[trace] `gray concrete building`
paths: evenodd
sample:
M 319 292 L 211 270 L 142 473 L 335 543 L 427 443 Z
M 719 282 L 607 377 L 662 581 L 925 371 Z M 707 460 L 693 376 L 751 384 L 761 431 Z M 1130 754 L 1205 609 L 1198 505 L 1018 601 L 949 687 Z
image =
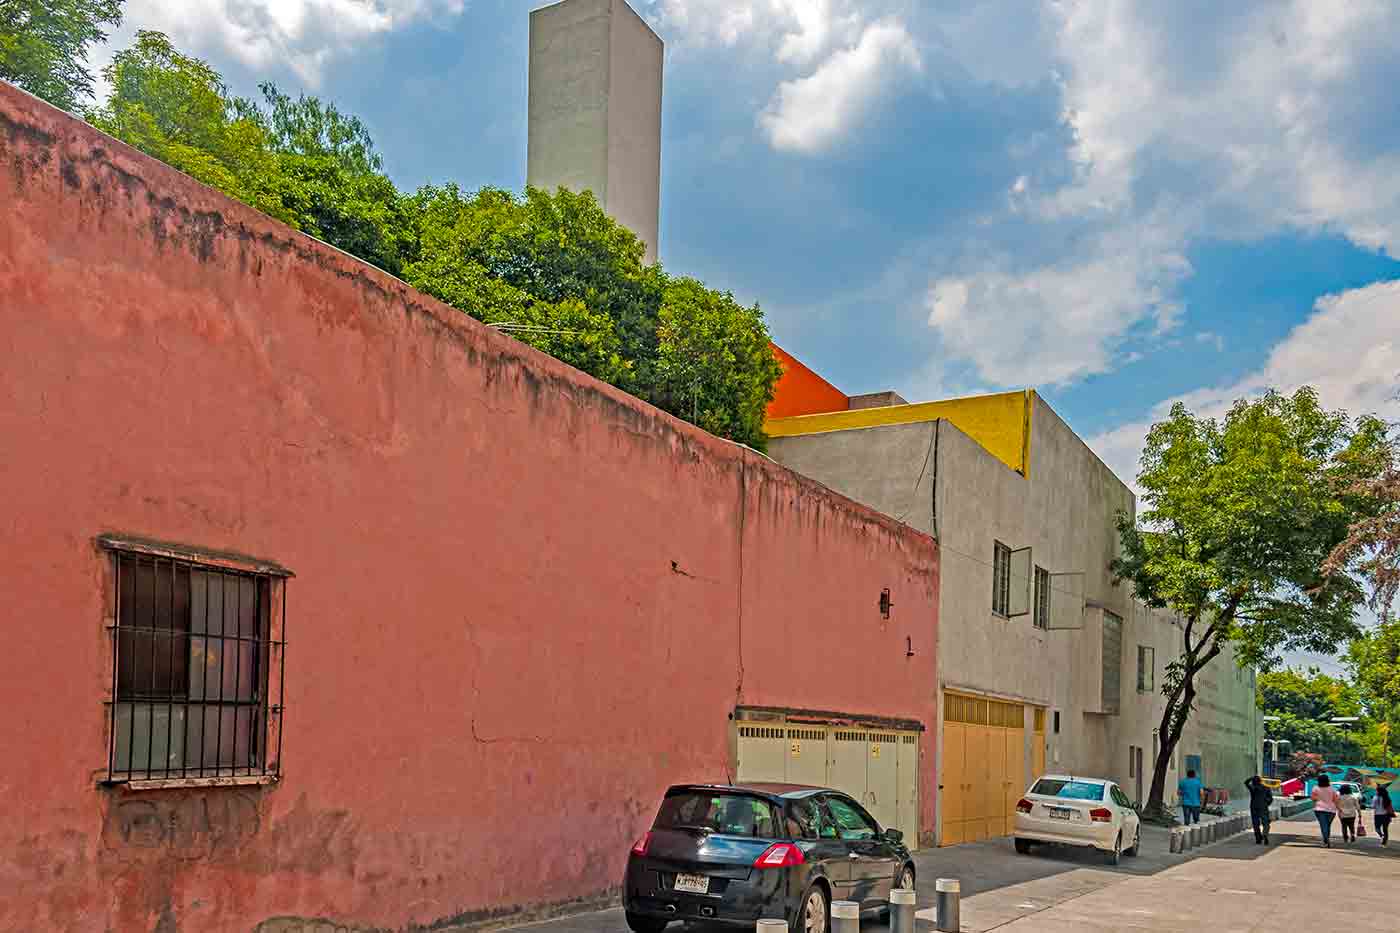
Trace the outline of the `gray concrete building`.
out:
M 1115 585 L 1108 567 L 1120 548 L 1114 518 L 1135 511 L 1134 495 L 1035 392 L 1027 391 L 912 405 L 897 404 L 769 421 L 770 455 L 781 463 L 936 537 L 940 544 L 939 684 L 938 816 L 940 844 L 952 844 L 1010 833 L 1014 804 L 1037 773 L 1066 771 L 1115 779 L 1138 801 L 1147 798 L 1163 702 L 1159 686 L 1165 665 L 1181 653 L 1177 620 L 1135 602 L 1127 585 Z M 1169 774 L 1168 800 L 1188 765 L 1202 771 L 1207 784 L 1243 794 L 1242 781 L 1257 768 L 1262 731 L 1253 699 L 1253 677 L 1222 655 L 1205 675 L 1201 698 Z
M 646 262 L 654 262 L 658 256 L 660 195 L 662 94 L 664 43 L 624 0 L 566 0 L 530 13 L 527 184 L 552 191 L 559 187 L 592 192 L 612 218 L 632 230 L 646 245 Z

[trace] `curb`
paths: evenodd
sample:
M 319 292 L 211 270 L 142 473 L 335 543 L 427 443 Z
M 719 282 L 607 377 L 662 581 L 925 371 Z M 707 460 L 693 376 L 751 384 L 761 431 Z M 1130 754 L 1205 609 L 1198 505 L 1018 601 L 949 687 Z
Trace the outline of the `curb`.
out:
M 1190 826 L 1177 826 L 1170 830 L 1169 849 L 1171 853 L 1184 853 L 1196 848 L 1227 839 L 1253 828 L 1249 814 L 1237 813 L 1221 817 L 1215 817 Z M 1290 817 L 1312 808 L 1312 801 L 1290 801 L 1278 804 L 1271 808 L 1272 819 L 1277 820 Z

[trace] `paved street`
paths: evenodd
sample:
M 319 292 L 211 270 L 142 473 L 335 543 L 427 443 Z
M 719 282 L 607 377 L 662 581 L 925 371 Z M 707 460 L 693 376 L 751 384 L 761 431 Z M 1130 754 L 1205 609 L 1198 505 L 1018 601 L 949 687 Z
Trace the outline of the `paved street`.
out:
M 933 930 L 933 878 L 958 877 L 963 887 L 962 920 L 966 933 L 989 931 L 1064 933 L 1086 930 L 1208 931 L 1212 932 L 1297 929 L 1396 930 L 1399 921 L 1400 841 L 1383 850 L 1372 835 L 1347 848 L 1321 849 L 1317 823 L 1310 813 L 1276 824 L 1271 847 L 1255 847 L 1251 833 L 1184 855 L 1170 855 L 1164 830 L 1145 829 L 1142 855 L 1115 868 L 1106 868 L 1096 854 L 1071 850 L 1038 850 L 1032 856 L 1018 856 L 1005 839 L 918 854 L 921 930 Z M 618 933 L 627 929 L 619 909 L 521 927 L 534 933 Z M 885 924 L 866 922 L 862 933 L 886 930 Z M 674 928 L 680 933 L 712 933 L 708 928 Z

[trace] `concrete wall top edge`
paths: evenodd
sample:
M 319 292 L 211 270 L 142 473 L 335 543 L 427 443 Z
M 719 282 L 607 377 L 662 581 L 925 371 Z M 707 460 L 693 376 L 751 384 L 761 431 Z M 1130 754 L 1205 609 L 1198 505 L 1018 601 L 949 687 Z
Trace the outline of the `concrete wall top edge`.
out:
M 377 300 L 429 321 L 440 339 L 467 352 L 469 358 L 511 367 L 521 379 L 549 382 L 569 399 L 603 401 L 613 417 L 641 427 L 657 442 L 690 446 L 731 468 L 757 469 L 777 482 L 787 484 L 870 526 L 877 526 L 897 537 L 918 537 L 932 547 L 932 539 L 757 452 L 707 432 L 479 322 L 462 312 L 414 289 L 401 280 L 326 243 L 291 228 L 100 131 L 90 125 L 5 82 L 0 82 L 0 153 L 10 162 L 66 179 L 65 190 L 72 191 L 77 166 L 89 172 L 103 172 L 119 180 L 126 197 L 141 197 L 162 207 L 166 227 L 156 235 L 207 260 L 221 241 L 255 242 L 347 280 Z

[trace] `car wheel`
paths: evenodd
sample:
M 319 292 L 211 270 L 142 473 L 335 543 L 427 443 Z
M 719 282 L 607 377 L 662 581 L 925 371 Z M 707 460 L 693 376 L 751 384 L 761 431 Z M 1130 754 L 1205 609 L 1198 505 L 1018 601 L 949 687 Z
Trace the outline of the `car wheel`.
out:
M 1031 853 L 1031 842 L 1025 839 L 1015 838 L 1014 843 L 1016 852 L 1023 855 Z
M 829 900 L 825 891 L 819 884 L 813 883 L 806 890 L 791 927 L 792 933 L 828 933 L 830 926 L 830 917 Z
M 1120 862 L 1122 847 L 1122 835 L 1121 831 L 1115 839 L 1113 849 L 1105 853 L 1105 859 L 1107 864 L 1111 866 L 1117 866 Z
M 915 874 L 912 865 L 905 865 L 899 873 L 896 878 L 894 889 L 913 890 L 915 885 Z M 885 907 L 879 911 L 879 918 L 886 922 L 889 922 L 891 912 L 889 907 Z
M 1140 824 L 1136 831 L 1133 845 L 1123 853 L 1130 857 L 1137 857 L 1140 851 L 1141 833 Z
M 628 926 L 633 933 L 661 933 L 669 923 L 664 919 L 642 916 L 629 911 L 624 914 Z

